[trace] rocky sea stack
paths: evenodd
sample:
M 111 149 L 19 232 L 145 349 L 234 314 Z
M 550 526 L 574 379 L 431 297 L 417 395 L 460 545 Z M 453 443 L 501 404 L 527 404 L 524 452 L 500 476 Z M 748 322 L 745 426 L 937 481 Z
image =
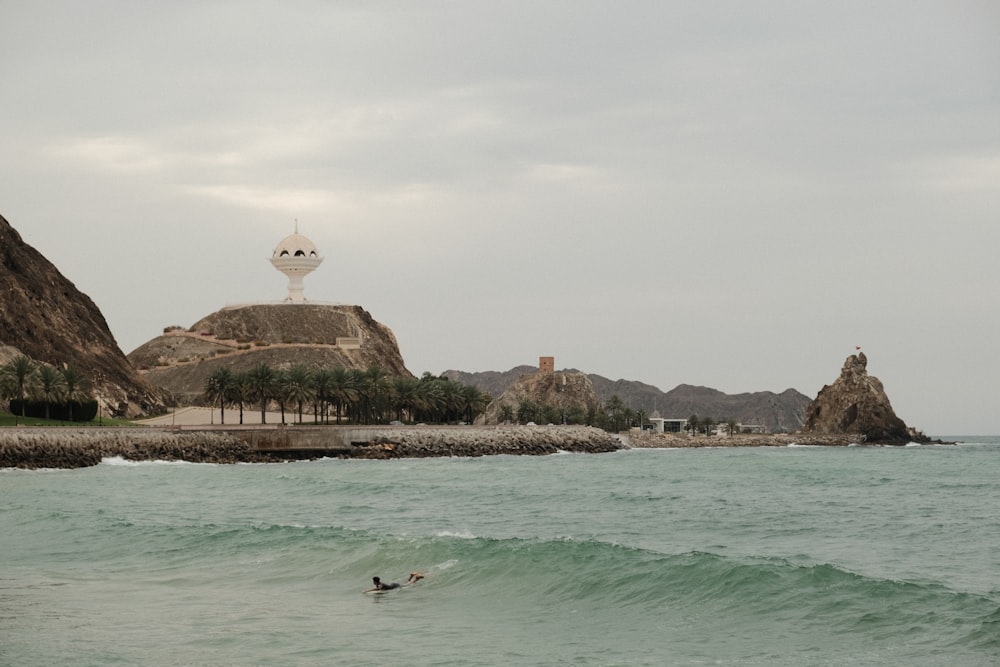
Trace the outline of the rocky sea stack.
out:
M 870 443 L 902 445 L 911 442 L 930 442 L 929 438 L 909 427 L 895 413 L 879 379 L 867 373 L 867 358 L 862 352 L 847 358 L 838 379 L 831 385 L 824 386 L 807 409 L 803 433 L 822 434 L 856 434 L 865 442 Z

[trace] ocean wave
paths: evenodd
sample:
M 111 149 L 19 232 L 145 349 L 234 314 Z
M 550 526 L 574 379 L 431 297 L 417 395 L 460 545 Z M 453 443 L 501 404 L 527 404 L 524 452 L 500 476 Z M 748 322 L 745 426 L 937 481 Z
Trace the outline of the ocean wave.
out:
M 986 596 L 954 591 L 934 582 L 909 582 L 866 576 L 829 564 L 800 565 L 781 558 L 739 558 L 698 551 L 674 554 L 589 540 L 559 539 L 541 540 L 440 535 L 398 542 L 384 541 L 376 552 L 361 561 L 368 570 L 405 571 L 418 568 L 417 559 L 429 564 L 448 562 L 453 564 L 434 581 L 438 587 L 471 590 L 471 594 L 496 598 L 519 597 L 546 606 L 617 608 L 623 613 L 646 614 L 666 606 L 752 623 L 755 619 L 782 618 L 794 608 L 797 626 L 824 632 L 896 632 L 922 630 L 940 638 L 943 626 L 951 629 L 957 642 L 974 635 L 980 627 L 996 627 L 997 601 Z
M 135 467 L 158 466 L 166 465 L 173 466 L 192 466 L 196 465 L 205 466 L 214 466 L 220 464 L 210 463 L 200 463 L 181 460 L 144 460 L 138 461 L 126 459 L 121 456 L 114 456 L 101 458 L 101 465 L 110 466 Z

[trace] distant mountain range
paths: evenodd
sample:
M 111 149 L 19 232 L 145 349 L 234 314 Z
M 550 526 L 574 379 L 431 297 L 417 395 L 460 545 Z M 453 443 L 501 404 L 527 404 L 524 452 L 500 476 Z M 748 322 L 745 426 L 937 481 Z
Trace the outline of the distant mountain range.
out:
M 599 398 L 603 403 L 616 394 L 630 409 L 644 411 L 649 415 L 656 413 L 665 418 L 711 417 L 718 421 L 734 420 L 745 425 L 754 424 L 762 425 L 771 433 L 796 431 L 803 426 L 806 410 L 813 399 L 791 388 L 778 394 L 768 391 L 729 395 L 711 388 L 682 384 L 667 392 L 646 383 L 624 380 L 613 380 L 594 374 L 588 374 Z M 505 372 L 489 371 L 472 373 L 450 369 L 442 374 L 450 379 L 471 385 L 498 398 L 519 377 L 537 372 L 537 367 L 525 365 L 513 368 Z

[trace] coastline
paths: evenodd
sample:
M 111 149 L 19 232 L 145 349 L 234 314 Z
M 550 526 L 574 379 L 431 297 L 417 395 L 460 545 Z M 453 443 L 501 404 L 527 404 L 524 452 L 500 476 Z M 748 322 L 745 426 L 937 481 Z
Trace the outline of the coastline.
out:
M 0 429 L 0 468 L 76 468 L 97 465 L 105 458 L 120 457 L 129 460 L 179 460 L 204 463 L 268 463 L 327 457 L 377 459 L 461 456 L 468 457 L 499 455 L 546 455 L 560 452 L 602 453 L 628 448 L 618 436 L 593 427 L 578 426 L 526 427 L 517 426 L 487 427 L 464 426 L 460 427 L 397 426 L 375 427 L 274 427 L 220 428 L 146 427 L 125 428 L 20 427 Z
M 693 448 L 716 447 L 786 447 L 792 445 L 809 446 L 840 447 L 861 444 L 877 444 L 867 443 L 863 434 L 807 434 L 795 433 L 773 434 L 744 434 L 729 436 L 692 436 L 687 434 L 669 433 L 645 433 L 633 432 L 628 434 L 629 445 L 634 448 Z
M 792 445 L 834 447 L 866 443 L 863 435 L 795 434 L 748 434 L 732 436 L 692 436 L 685 434 L 657 434 L 634 431 L 617 435 L 593 427 L 581 426 L 390 426 L 340 427 L 258 426 L 243 427 L 16 427 L 0 429 L 0 468 L 80 468 L 99 464 L 103 458 L 119 457 L 136 461 L 160 460 L 226 464 L 279 462 L 326 457 L 376 459 L 513 455 L 547 455 L 559 452 L 603 453 L 635 448 L 781 447 Z

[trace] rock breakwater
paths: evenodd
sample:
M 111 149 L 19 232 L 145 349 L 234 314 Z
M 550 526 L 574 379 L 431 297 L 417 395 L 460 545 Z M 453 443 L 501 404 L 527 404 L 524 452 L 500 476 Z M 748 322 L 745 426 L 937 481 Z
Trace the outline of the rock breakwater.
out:
M 174 432 L 163 430 L 128 428 L 83 428 L 21 428 L 0 430 L 0 467 L 37 468 L 79 468 L 99 464 L 103 458 L 120 457 L 129 460 L 159 460 L 220 463 L 265 462 L 281 460 L 258 451 L 246 442 L 231 435 L 201 432 Z
M 287 443 L 280 447 L 254 442 L 269 440 L 260 436 L 278 433 L 279 429 L 246 429 L 239 431 L 186 430 L 143 428 L 14 428 L 0 430 L 0 467 L 36 468 L 75 468 L 96 465 L 104 458 L 119 457 L 129 460 L 178 460 L 213 463 L 270 462 L 322 457 L 381 459 L 415 457 L 514 455 L 546 455 L 561 451 L 599 453 L 620 450 L 625 446 L 617 436 L 596 428 L 578 426 L 560 427 L 517 427 L 401 427 L 365 428 L 365 441 L 341 443 L 343 432 L 330 426 L 327 446 L 317 446 L 311 437 L 308 445 L 296 447 Z M 289 428 L 285 440 L 294 439 L 297 429 Z
M 813 446 L 846 446 L 865 443 L 865 436 L 857 434 L 751 434 L 711 437 L 692 436 L 684 434 L 628 433 L 629 446 L 636 448 L 687 448 L 710 447 L 786 447 L 790 445 Z
M 617 436 L 597 428 L 582 426 L 496 426 L 452 428 L 416 427 L 379 430 L 372 433 L 371 441 L 355 448 L 351 456 L 359 458 L 385 458 L 454 456 L 523 455 L 545 455 L 565 451 L 569 452 L 602 453 L 620 450 L 626 447 Z

